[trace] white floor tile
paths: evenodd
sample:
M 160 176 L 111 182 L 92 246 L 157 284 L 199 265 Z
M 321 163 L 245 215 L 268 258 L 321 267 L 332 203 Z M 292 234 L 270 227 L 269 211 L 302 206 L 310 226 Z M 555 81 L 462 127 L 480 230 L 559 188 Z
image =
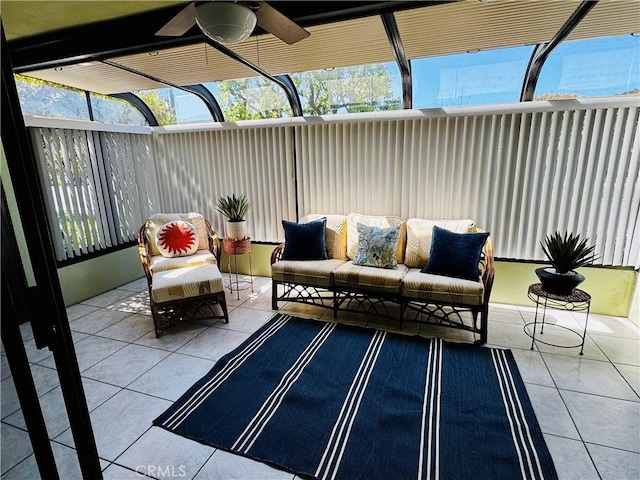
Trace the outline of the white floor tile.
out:
M 583 442 L 576 440 L 545 434 L 544 438 L 555 465 L 559 480 L 600 480 L 598 473 Z M 613 478 L 608 480 L 614 480 Z
M 581 393 L 560 390 L 561 395 L 565 402 L 573 420 L 580 432 L 582 439 L 586 442 L 614 448 L 628 450 L 640 453 L 640 403 L 631 401 L 615 399 Z
M 129 468 L 139 473 L 143 473 L 162 478 L 193 478 L 212 455 L 215 449 L 174 434 L 159 427 L 152 427 L 141 437 L 124 453 L 116 459 L 115 463 Z
M 245 341 L 250 335 L 244 332 L 240 332 L 213 327 L 209 327 L 182 347 L 176 352 L 212 360 L 217 360 L 237 347 Z
M 196 336 L 206 330 L 205 326 L 193 323 L 188 323 L 174 326 L 167 330 L 157 339 L 154 331 L 153 331 L 135 340 L 135 344 L 171 351 L 176 350 L 184 345 Z
M 0 465 L 1 473 L 3 474 L 27 458 L 33 452 L 29 438 L 28 433 L 22 430 L 6 424 L 2 424 L 0 431 Z
M 179 354 L 175 353 L 170 355 L 136 380 L 126 388 L 169 400 L 175 401 L 190 387 L 207 373 L 214 365 L 215 361 Z
M 640 478 L 640 453 L 635 453 L 601 446 L 587 443 L 586 446 L 602 479 L 636 480 Z
M 162 350 L 136 345 L 130 344 L 86 370 L 81 374 L 85 377 L 123 387 L 128 385 L 168 356 L 169 352 Z
M 118 457 L 150 427 L 154 419 L 170 406 L 171 402 L 135 392 L 123 390 L 104 403 L 91 413 L 91 420 L 100 457 L 112 461 Z M 55 439 L 66 445 L 73 446 L 72 433 L 68 430 Z
M 238 480 L 293 480 L 294 475 L 290 473 L 275 469 L 265 464 L 243 457 L 231 454 L 220 450 L 217 450 L 194 479 L 199 480 L 227 480 L 231 479 Z
M 556 389 L 539 385 L 526 384 L 526 389 L 534 409 L 539 424 L 543 433 L 579 440 L 580 436 L 568 411 L 561 397 Z

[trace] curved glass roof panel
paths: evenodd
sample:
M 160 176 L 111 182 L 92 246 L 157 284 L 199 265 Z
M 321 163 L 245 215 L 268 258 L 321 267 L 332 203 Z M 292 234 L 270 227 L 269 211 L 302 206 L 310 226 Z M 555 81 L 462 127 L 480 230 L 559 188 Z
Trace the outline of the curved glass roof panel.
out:
M 321 115 L 402 109 L 402 89 L 399 68 L 395 62 L 382 63 L 318 70 L 292 74 L 291 77 L 300 97 L 304 115 Z
M 106 97 L 99 95 L 91 94 L 90 97 L 94 120 L 98 122 L 130 125 L 143 126 L 148 124 L 143 114 L 134 106 L 126 100 L 114 98 Z
M 513 103 L 519 101 L 524 77 L 534 46 L 517 47 L 424 58 L 412 60 L 413 104 L 414 108 L 429 108 L 492 104 Z
M 553 99 L 591 97 L 632 94 L 640 95 L 640 37 L 633 35 L 621 36 L 563 42 L 550 54 L 542 68 L 535 91 L 535 99 Z
M 85 93 L 82 91 L 29 77 L 16 75 L 15 80 L 21 107 L 23 115 L 29 115 L 80 120 L 90 120 L 90 116 Z
M 223 113 L 225 121 L 232 121 L 290 117 L 292 113 L 287 97 L 283 89 L 275 83 L 263 77 L 248 78 L 205 83 L 204 86 L 209 89 L 218 102 Z

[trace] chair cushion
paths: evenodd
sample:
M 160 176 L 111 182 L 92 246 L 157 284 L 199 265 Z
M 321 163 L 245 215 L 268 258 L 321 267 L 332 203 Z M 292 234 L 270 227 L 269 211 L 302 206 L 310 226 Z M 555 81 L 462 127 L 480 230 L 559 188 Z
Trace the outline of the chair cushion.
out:
M 359 240 L 359 245 L 353 260 L 354 265 L 368 266 L 380 268 L 393 269 L 397 269 L 397 244 L 401 225 L 385 228 L 358 224 Z
M 157 247 L 155 240 L 158 229 L 167 223 L 176 220 L 184 220 L 192 224 L 196 229 L 199 238 L 197 250 L 209 249 L 208 240 L 208 235 L 204 217 L 200 213 L 190 212 L 188 213 L 160 213 L 151 215 L 147 220 L 146 224 L 147 228 L 147 242 L 148 240 L 151 255 L 159 255 L 161 254 Z
M 282 259 L 289 260 L 323 260 L 328 258 L 325 241 L 326 218 L 322 218 L 308 223 L 298 223 L 282 220 L 282 224 L 285 232 L 285 244 Z
M 326 260 L 295 261 L 287 260 L 280 260 L 272 265 L 272 278 L 277 281 L 295 283 L 326 288 L 332 286 L 332 272 L 337 268 L 345 263 L 345 260 L 333 259 Z
M 326 231 L 325 240 L 328 258 L 347 260 L 347 256 L 346 252 L 347 246 L 347 228 L 346 215 L 332 215 L 310 214 L 303 217 L 300 222 L 309 222 L 323 218 L 326 218 Z
M 478 266 L 484 245 L 489 235 L 489 232 L 477 233 L 455 233 L 434 225 L 433 241 L 429 260 L 421 271 L 424 273 L 447 276 L 470 280 L 478 280 L 480 276 Z
M 398 264 L 396 270 L 378 268 L 366 266 L 355 265 L 350 261 L 338 267 L 333 273 L 335 285 L 359 289 L 363 289 L 387 293 L 399 293 L 402 280 L 409 269 L 403 264 Z
M 157 272 L 152 275 L 152 295 L 153 299 L 156 303 L 160 303 L 164 302 L 220 292 L 224 290 L 224 283 L 223 278 L 217 266 L 208 264 L 203 265 L 179 268 Z
M 393 216 L 367 216 L 354 213 L 350 213 L 347 217 L 347 257 L 351 260 L 354 258 L 359 244 L 359 235 L 357 227 L 358 223 L 369 226 L 374 226 L 384 228 L 401 225 L 398 241 L 397 256 L 397 263 L 400 264 L 404 262 L 404 253 L 406 242 L 406 229 L 405 222 L 402 218 Z
M 482 305 L 484 294 L 484 284 L 480 281 L 475 281 L 460 279 L 438 275 L 427 274 L 423 273 L 418 269 L 410 269 L 403 278 L 402 287 L 402 296 L 408 298 L 413 298 L 421 300 L 431 300 L 437 302 L 443 302 L 467 305 Z
M 195 227 L 190 223 L 183 220 L 176 220 L 165 224 L 158 229 L 156 235 L 156 245 L 162 256 L 170 258 L 193 255 L 197 250 L 199 239 Z
M 433 231 L 433 227 L 436 226 L 458 233 L 471 233 L 475 231 L 475 223 L 471 220 L 467 219 L 459 220 L 428 220 L 415 218 L 411 218 L 406 221 L 407 239 L 404 263 L 411 268 L 420 268 L 424 267 L 429 259 L 431 248 Z
M 149 268 L 152 273 L 185 267 L 189 267 L 208 264 L 215 265 L 217 264 L 216 257 L 208 250 L 197 250 L 195 254 L 185 257 L 178 257 L 168 258 L 161 255 L 157 255 L 150 257 L 150 264 Z

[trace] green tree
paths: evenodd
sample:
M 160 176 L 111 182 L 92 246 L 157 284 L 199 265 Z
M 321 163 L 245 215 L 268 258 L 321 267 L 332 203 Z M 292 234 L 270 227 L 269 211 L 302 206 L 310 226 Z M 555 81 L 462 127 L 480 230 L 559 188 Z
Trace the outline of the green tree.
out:
M 385 64 L 377 64 L 315 71 L 293 74 L 292 79 L 302 100 L 304 113 L 310 115 L 319 115 L 344 112 L 349 113 L 399 109 L 401 105 L 401 99 L 393 96 L 391 85 L 393 80 Z
M 177 123 L 177 116 L 173 108 L 168 99 L 161 95 L 159 91 L 155 90 L 147 90 L 143 91 L 133 92 L 144 101 L 155 115 L 159 125 L 163 126 L 168 125 L 172 125 Z
M 219 82 L 217 98 L 224 112 L 225 120 L 232 121 L 255 119 L 276 118 L 291 116 L 291 110 L 284 92 L 277 84 L 260 77 Z
M 89 116 L 85 95 L 82 91 L 61 85 L 22 75 L 15 75 L 16 85 L 23 114 L 65 118 L 81 119 L 88 120 Z

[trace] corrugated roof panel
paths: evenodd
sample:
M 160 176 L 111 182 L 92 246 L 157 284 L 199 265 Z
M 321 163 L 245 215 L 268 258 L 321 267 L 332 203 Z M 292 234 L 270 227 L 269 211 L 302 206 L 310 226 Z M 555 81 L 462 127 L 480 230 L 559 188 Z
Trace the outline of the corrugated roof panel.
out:
M 452 54 L 476 50 L 485 50 L 548 42 L 581 2 L 573 0 L 558 1 L 540 0 L 536 1 L 524 0 L 506 1 L 500 0 L 490 3 L 482 3 L 477 0 L 464 0 L 464 1 L 438 5 L 395 13 L 396 19 L 407 57 L 411 59 L 431 56 Z
M 24 73 L 24 75 L 84 90 L 105 94 L 126 92 L 134 90 L 159 88 L 165 86 L 158 83 L 98 62 L 85 63 Z
M 294 73 L 320 69 L 386 62 L 394 60 L 393 52 L 387 39 L 380 17 L 375 16 L 323 25 L 308 28 L 311 36 L 293 45 L 287 45 L 272 35 L 264 35 L 257 38 L 253 37 L 239 44 L 228 46 L 235 52 L 272 74 Z
M 238 62 L 219 52 L 203 42 L 202 44 L 193 45 L 110 59 L 117 63 L 178 85 L 184 85 L 222 80 L 232 78 L 242 78 L 256 76 L 254 72 Z
M 601 0 L 576 27 L 567 38 L 567 40 L 572 40 L 608 36 L 629 34 L 640 32 L 640 2 L 636 0 Z

